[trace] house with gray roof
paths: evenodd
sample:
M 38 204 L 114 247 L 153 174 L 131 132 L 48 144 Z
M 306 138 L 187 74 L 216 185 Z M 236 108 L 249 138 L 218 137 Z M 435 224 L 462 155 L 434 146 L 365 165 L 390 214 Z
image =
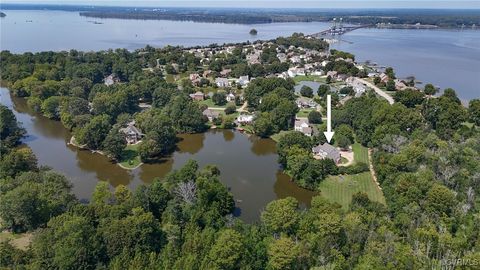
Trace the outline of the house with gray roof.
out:
M 203 111 L 202 114 L 207 117 L 210 122 L 211 122 L 216 119 L 220 116 L 220 113 L 218 111 L 209 109 L 207 109 Z
M 119 131 L 125 134 L 125 140 L 126 140 L 128 144 L 135 144 L 139 142 L 142 138 L 145 135 L 141 132 L 142 131 L 135 126 L 135 121 L 132 121 L 128 123 L 126 127 L 122 128 L 119 129 Z
M 327 159 L 325 158 L 332 159 L 336 164 L 340 163 L 341 159 L 341 155 L 339 150 L 331 145 L 327 143 L 325 143 L 321 145 L 320 144 L 312 148 L 312 151 L 315 157 L 322 159 Z

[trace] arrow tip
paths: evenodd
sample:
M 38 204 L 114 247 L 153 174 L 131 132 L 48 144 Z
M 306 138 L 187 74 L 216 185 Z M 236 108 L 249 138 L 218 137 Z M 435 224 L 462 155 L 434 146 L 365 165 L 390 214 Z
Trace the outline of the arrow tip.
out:
M 326 138 L 328 143 L 330 143 L 331 140 L 335 132 L 323 132 Z

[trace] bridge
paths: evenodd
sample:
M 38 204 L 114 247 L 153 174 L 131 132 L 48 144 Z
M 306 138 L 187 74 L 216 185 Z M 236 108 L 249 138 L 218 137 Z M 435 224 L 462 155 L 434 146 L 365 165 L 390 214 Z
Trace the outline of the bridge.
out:
M 332 22 L 332 26 L 329 29 L 316 33 L 309 35 L 316 38 L 329 35 L 329 36 L 342 35 L 346 33 L 357 29 L 370 27 L 375 25 L 371 24 L 370 24 L 351 26 L 344 26 L 343 23 L 343 18 L 339 18 L 338 22 L 337 19 L 338 18 L 334 18 Z

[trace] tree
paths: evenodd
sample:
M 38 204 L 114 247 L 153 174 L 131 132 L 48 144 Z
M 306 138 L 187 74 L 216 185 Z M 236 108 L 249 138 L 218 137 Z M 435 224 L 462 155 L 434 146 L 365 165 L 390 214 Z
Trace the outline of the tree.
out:
M 99 115 L 92 118 L 90 122 L 86 124 L 83 128 L 76 129 L 75 136 L 76 140 L 82 144 L 86 144 L 88 148 L 93 149 L 101 149 L 102 144 L 108 133 L 111 128 L 110 117 L 104 114 L 105 115 Z
M 75 197 L 71 192 L 71 185 L 64 176 L 52 171 L 42 171 L 40 172 L 27 172 L 20 175 L 15 178 L 15 184 L 11 186 L 7 190 L 0 193 L 0 217 L 5 225 L 16 232 L 35 229 L 46 224 L 51 217 L 59 215 L 66 211 L 71 206 L 76 203 Z
M 478 126 L 480 126 L 480 99 L 473 99 L 471 100 L 470 100 L 468 109 L 469 117 L 470 121 L 474 123 Z
M 226 107 L 224 111 L 226 115 L 232 114 L 236 112 L 236 107 L 234 103 L 229 103 Z
M 326 78 L 326 83 L 329 84 L 332 82 L 332 78 L 329 74 Z
M 395 85 L 395 81 L 393 79 L 389 79 L 387 82 L 386 87 L 386 91 L 395 91 L 396 89 Z
M 262 213 L 261 216 L 261 220 L 270 231 L 276 233 L 294 233 L 296 229 L 299 216 L 298 211 L 297 213 L 298 201 L 292 197 L 288 197 L 284 199 L 280 199 L 270 202 Z
M 394 100 L 403 104 L 407 107 L 409 108 L 413 108 L 417 105 L 420 105 L 423 101 L 424 97 L 424 93 L 421 92 L 410 88 L 405 90 L 396 92 L 394 95 Z
M 62 99 L 58 96 L 51 96 L 43 101 L 41 108 L 42 114 L 51 119 L 59 119 L 60 115 L 60 99 Z
M 103 147 L 102 148 L 105 152 L 106 154 L 114 159 L 118 160 L 120 159 L 125 148 L 127 144 L 127 143 L 125 139 L 125 134 L 119 131 L 119 127 L 118 126 L 114 126 L 110 131 L 103 142 Z
M 218 91 L 212 95 L 212 100 L 215 105 L 221 106 L 225 105 L 227 101 L 226 100 L 226 93 L 223 91 Z
M 263 113 L 255 119 L 253 126 L 253 128 L 256 134 L 261 137 L 267 137 L 273 134 L 274 132 L 274 128 L 272 123 L 271 116 L 269 113 Z
M 313 89 L 310 87 L 306 85 L 303 85 L 300 90 L 300 94 L 305 97 L 311 97 L 309 98 L 313 97 Z
M 29 171 L 37 171 L 37 160 L 32 150 L 28 148 L 20 148 L 10 151 L 6 154 L 2 154 L 2 156 L 0 159 L 0 178 L 5 177 L 14 177 L 18 174 Z
M 321 113 L 315 110 L 310 112 L 309 111 L 308 118 L 309 123 L 314 124 L 321 124 L 322 122 L 322 117 Z
M 0 104 L 0 147 L 12 147 L 18 144 L 25 133 L 24 129 L 20 127 L 15 116 L 12 111 L 5 106 Z M 0 149 L 0 153 L 2 152 Z
M 343 149 L 349 149 L 347 148 L 351 145 L 351 141 L 345 136 L 341 134 L 339 134 L 334 137 L 336 137 L 336 141 L 339 147 Z
M 390 78 L 389 79 L 393 80 L 396 79 L 394 71 L 392 67 L 387 67 L 385 70 L 386 75 Z
M 374 84 L 377 85 L 381 83 L 381 78 L 377 76 L 375 76 L 373 80 Z
M 82 216 L 77 216 L 71 213 L 67 213 L 53 218 L 48 222 L 48 228 L 40 232 L 33 244 L 32 250 L 35 257 L 40 258 L 44 260 L 48 260 L 51 266 L 60 269 L 74 269 L 79 268 L 88 269 L 94 269 L 101 257 L 101 245 L 100 240 L 97 235 L 96 229 L 90 220 Z
M 317 95 L 320 97 L 324 97 L 330 90 L 330 86 L 326 84 L 323 84 L 319 86 L 317 91 Z
M 243 253 L 242 235 L 235 231 L 231 229 L 228 229 L 221 231 L 219 235 L 211 249 L 208 255 L 213 265 L 214 269 L 239 269 L 238 264 L 241 257 Z
M 271 269 L 279 270 L 288 269 L 296 269 L 295 264 L 300 254 L 300 247 L 289 237 L 282 236 L 277 240 L 275 240 L 269 244 L 267 254 L 268 252 L 268 264 Z
M 432 84 L 426 84 L 424 88 L 424 93 L 427 95 L 433 95 L 437 93 L 437 91 L 436 87 Z

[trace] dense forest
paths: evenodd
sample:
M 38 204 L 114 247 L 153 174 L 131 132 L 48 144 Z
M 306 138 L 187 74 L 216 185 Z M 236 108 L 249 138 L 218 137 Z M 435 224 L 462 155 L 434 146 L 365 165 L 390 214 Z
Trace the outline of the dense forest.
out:
M 89 203 L 81 202 L 72 194 L 72 186 L 66 177 L 46 167 L 38 166 L 35 156 L 29 147 L 19 145 L 25 132 L 8 107 L 0 106 L 0 218 L 5 228 L 15 233 L 33 232 L 33 243 L 24 251 L 7 242 L 0 242 L 0 268 L 15 269 L 433 269 L 478 269 L 480 265 L 480 223 L 478 194 L 480 190 L 480 100 L 471 100 L 467 109 L 462 105 L 453 89 L 447 89 L 440 97 L 433 97 L 425 92 L 409 90 L 395 95 L 396 103 L 392 105 L 370 93 L 335 105 L 332 124 L 339 134 L 373 149 L 373 164 L 386 199 L 386 204 L 371 201 L 365 193 L 355 193 L 348 210 L 328 201 L 320 194 L 313 198 L 309 208 L 301 208 L 297 200 L 291 197 L 270 202 L 261 213 L 259 223 L 247 224 L 234 216 L 235 202 L 231 193 L 219 180 L 221 172 L 213 165 L 201 169 L 194 160 L 147 186 L 131 190 L 121 185 L 111 191 L 107 182 L 99 182 Z M 207 125 L 200 106 L 187 96 L 195 90 L 189 83 L 170 84 L 154 66 L 179 64 L 172 72 L 194 71 L 199 64 L 194 55 L 176 47 L 148 48 L 132 52 L 122 50 L 95 52 L 51 52 L 16 54 L 4 51 L 0 55 L 1 80 L 15 95 L 27 98 L 28 104 L 46 116 L 60 121 L 75 134 L 81 142 L 108 152 L 113 159 L 119 146 L 118 128 L 134 118 L 146 134 L 143 156 L 145 160 L 161 158 L 169 153 L 178 133 L 204 131 Z M 253 81 L 245 91 L 245 97 L 260 114 L 256 128 L 268 133 L 290 128 L 288 120 L 296 111 L 292 99 L 293 81 L 276 78 L 261 78 Z M 313 187 L 326 175 L 342 173 L 329 161 L 312 161 L 306 151 L 322 138 L 311 138 L 293 131 L 278 142 L 279 163 L 304 187 Z M 223 65 L 244 65 L 241 49 L 229 56 L 221 56 L 210 63 L 212 69 L 222 70 Z M 121 82 L 107 87 L 102 80 L 113 72 Z M 137 107 L 140 101 L 152 102 L 153 109 L 142 111 Z M 327 67 L 355 72 L 347 63 Z M 280 39 L 286 44 L 301 42 L 295 39 Z

